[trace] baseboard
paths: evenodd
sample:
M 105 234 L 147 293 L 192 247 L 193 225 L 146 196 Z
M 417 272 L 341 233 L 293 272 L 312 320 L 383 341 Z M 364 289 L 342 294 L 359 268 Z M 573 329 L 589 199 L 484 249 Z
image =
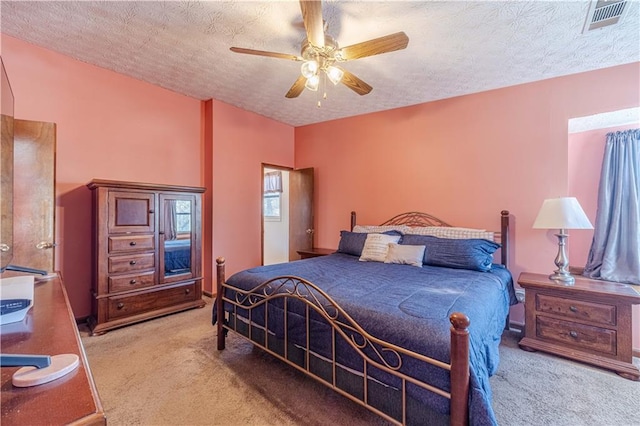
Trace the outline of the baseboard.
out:
M 207 291 L 205 291 L 203 290 L 202 294 L 208 297 L 212 298 L 216 295 L 211 292 Z
M 640 358 L 640 349 L 633 349 L 633 356 L 639 358 Z

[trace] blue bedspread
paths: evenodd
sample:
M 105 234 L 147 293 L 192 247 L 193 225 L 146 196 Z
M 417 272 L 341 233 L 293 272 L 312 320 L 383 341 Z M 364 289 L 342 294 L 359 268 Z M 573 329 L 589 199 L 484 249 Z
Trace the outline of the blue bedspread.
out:
M 326 292 L 370 334 L 391 343 L 445 362 L 450 362 L 450 329 L 449 317 L 452 312 L 462 312 L 470 318 L 470 423 L 474 425 L 497 424 L 491 405 L 491 393 L 489 378 L 497 369 L 499 360 L 498 348 L 510 304 L 516 303 L 511 274 L 504 268 L 496 264 L 489 272 L 483 272 L 427 266 L 421 268 L 405 265 L 358 261 L 358 257 L 345 254 L 335 253 L 331 255 L 287 263 L 259 267 L 240 272 L 227 279 L 227 284 L 247 290 L 255 287 L 271 278 L 284 275 L 298 276 L 312 282 Z M 438 386 L 448 390 L 449 374 L 444 370 L 432 368 L 415 368 L 409 363 L 402 369 L 407 373 Z M 442 398 L 420 390 L 408 389 L 417 398 L 441 412 L 448 413 L 448 403 Z M 385 380 L 384 373 L 380 372 L 379 379 Z M 348 365 L 349 359 L 338 360 Z

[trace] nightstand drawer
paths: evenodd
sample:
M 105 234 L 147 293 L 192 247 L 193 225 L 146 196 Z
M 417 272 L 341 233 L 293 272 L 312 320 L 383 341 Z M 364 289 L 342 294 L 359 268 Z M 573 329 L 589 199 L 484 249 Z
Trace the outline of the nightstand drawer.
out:
M 616 306 L 604 304 L 573 300 L 538 293 L 535 300 L 536 304 L 536 311 L 541 312 L 565 316 L 565 317 L 579 319 L 599 324 L 610 325 L 616 325 Z
M 536 336 L 539 338 L 590 350 L 613 356 L 617 355 L 617 332 L 613 330 L 581 324 L 569 321 L 560 320 L 553 318 L 540 315 L 536 317 Z

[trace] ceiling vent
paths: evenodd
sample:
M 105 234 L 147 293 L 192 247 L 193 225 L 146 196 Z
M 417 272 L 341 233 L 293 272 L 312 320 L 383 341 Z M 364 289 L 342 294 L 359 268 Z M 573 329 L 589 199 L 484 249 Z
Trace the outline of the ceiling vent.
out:
M 592 0 L 586 22 L 583 30 L 583 34 L 590 31 L 619 23 L 628 7 L 627 6 L 628 0 Z

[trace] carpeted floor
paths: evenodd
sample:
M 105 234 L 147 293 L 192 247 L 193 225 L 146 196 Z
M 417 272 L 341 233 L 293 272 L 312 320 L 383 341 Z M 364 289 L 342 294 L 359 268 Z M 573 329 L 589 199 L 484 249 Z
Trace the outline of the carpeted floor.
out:
M 215 328 L 210 325 L 211 299 L 206 298 L 207 307 L 164 317 L 112 331 L 100 336 L 89 336 L 86 329 L 81 328 L 81 335 L 98 390 L 110 425 L 379 425 L 387 423 L 370 412 L 259 350 L 237 336 L 227 338 L 227 349 L 221 352 L 216 350 Z M 629 381 L 609 372 L 541 353 L 528 353 L 517 348 L 517 333 L 505 332 L 501 346 L 501 363 L 498 373 L 491 378 L 494 408 L 500 425 L 640 425 L 640 382 Z

